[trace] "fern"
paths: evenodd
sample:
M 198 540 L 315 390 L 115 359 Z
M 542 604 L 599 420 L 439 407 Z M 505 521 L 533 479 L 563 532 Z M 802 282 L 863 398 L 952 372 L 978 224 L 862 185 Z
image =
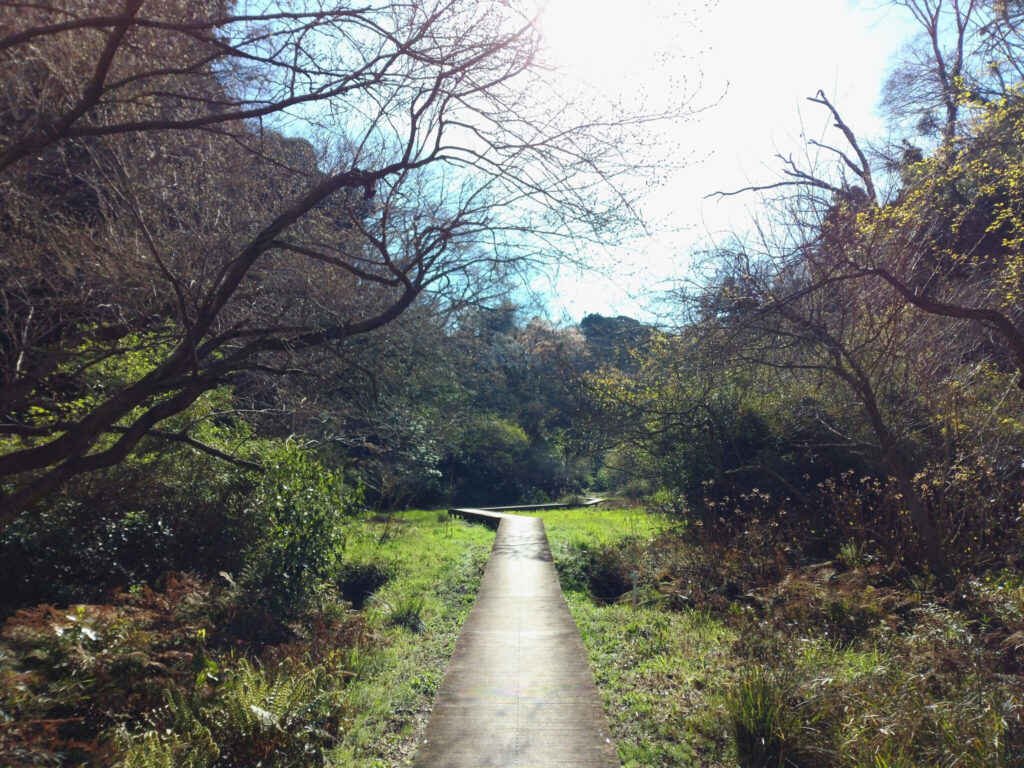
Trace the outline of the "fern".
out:
M 126 751 L 121 765 L 125 768 L 210 768 L 219 758 L 221 753 L 210 729 L 197 718 L 192 702 L 177 689 L 171 688 L 164 691 L 166 705 L 164 713 L 171 727 L 157 730 L 151 730 L 134 737 L 125 734 L 121 740 Z
M 218 710 L 215 715 L 217 728 L 230 742 L 232 756 L 239 760 L 262 760 L 273 754 L 291 754 L 304 751 L 308 742 L 322 742 L 331 738 L 329 730 L 340 709 L 341 682 L 321 667 L 300 671 L 290 662 L 284 662 L 271 680 L 264 669 L 243 660 L 225 682 Z
M 130 740 L 126 747 L 126 751 L 121 766 L 125 768 L 174 768 L 180 764 L 177 758 L 175 748 L 178 744 L 176 737 L 166 738 L 154 731 L 148 731 Z
M 165 692 L 167 705 L 161 713 L 163 727 L 126 739 L 127 747 L 123 768 L 210 768 L 214 765 L 300 766 L 310 768 L 322 759 L 321 753 L 333 742 L 343 708 L 344 676 L 324 665 L 306 668 L 287 660 L 271 673 L 243 658 L 224 678 L 224 682 L 209 702 L 174 689 Z

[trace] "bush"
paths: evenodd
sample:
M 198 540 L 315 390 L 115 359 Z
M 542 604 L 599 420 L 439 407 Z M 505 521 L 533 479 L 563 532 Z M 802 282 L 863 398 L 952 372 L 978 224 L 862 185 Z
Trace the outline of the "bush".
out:
M 156 585 L 168 571 L 189 571 L 210 575 L 240 568 L 239 553 L 246 546 L 244 526 L 236 524 L 244 500 L 253 488 L 253 476 L 221 460 L 180 445 L 148 440 L 142 450 L 117 466 L 77 479 L 42 507 L 22 515 L 0 535 L 0 583 L 6 585 L 0 596 L 0 615 L 41 602 L 60 604 L 102 601 L 113 588 L 147 583 Z
M 340 569 L 344 530 L 343 514 L 346 506 L 357 501 L 345 488 L 339 475 L 333 474 L 300 450 L 287 446 L 282 449 L 247 503 L 247 516 L 256 534 L 245 552 L 239 585 L 248 604 L 267 608 L 274 614 L 288 616 L 301 612 L 324 585 L 337 579 Z
M 425 627 L 423 616 L 426 605 L 426 600 L 422 596 L 415 595 L 402 597 L 392 604 L 382 603 L 386 613 L 386 621 L 390 626 L 403 627 L 414 633 L 420 633 Z

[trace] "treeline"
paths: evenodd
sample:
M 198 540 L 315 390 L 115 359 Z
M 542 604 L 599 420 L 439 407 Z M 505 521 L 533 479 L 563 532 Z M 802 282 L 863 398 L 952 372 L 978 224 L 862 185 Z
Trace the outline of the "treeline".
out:
M 381 509 L 549 501 L 584 491 L 593 484 L 599 456 L 579 428 L 590 402 L 578 378 L 585 372 L 628 356 L 641 335 L 650 334 L 636 320 L 589 315 L 579 326 L 558 328 L 525 313 L 507 300 L 489 308 L 474 308 L 453 318 L 419 307 L 390 328 L 386 338 L 368 337 L 356 364 L 350 366 L 340 395 L 321 404 L 323 419 L 308 423 L 303 430 L 364 488 L 368 505 Z

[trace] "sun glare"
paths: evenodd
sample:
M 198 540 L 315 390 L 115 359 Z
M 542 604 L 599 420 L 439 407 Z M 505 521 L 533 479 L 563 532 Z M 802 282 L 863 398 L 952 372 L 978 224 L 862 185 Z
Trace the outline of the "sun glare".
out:
M 627 6 L 620 1 L 606 0 L 546 0 L 539 23 L 552 63 L 589 78 L 599 77 L 630 78 L 642 73 L 670 55 L 677 42 L 672 39 L 676 12 L 667 10 L 673 3 L 635 2 Z

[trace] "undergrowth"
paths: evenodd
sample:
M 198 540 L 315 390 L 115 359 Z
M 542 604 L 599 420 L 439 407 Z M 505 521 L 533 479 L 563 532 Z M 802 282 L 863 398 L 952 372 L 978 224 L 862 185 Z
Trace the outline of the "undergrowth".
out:
M 638 524 L 635 511 L 591 510 L 581 514 L 543 513 L 565 592 L 582 633 L 625 768 L 645 766 L 703 766 L 714 768 L 928 768 L 939 766 L 1012 768 L 1024 762 L 1024 578 L 1008 570 L 964 579 L 956 595 L 941 594 L 928 581 L 898 581 L 859 550 L 846 546 L 836 560 L 794 565 L 784 553 L 761 545 L 728 549 L 702 545 L 659 517 Z M 599 594 L 595 588 L 618 574 L 638 573 L 637 608 L 626 584 L 618 584 L 619 594 Z
M 49 604 L 18 610 L 5 622 L 0 639 L 0 766 L 88 765 L 133 768 L 255 766 L 269 768 L 394 765 L 411 755 L 462 622 L 472 602 L 494 533 L 483 528 L 440 519 L 435 512 L 406 513 L 389 524 L 353 519 L 329 556 L 344 563 L 334 584 L 326 584 L 287 612 L 276 611 L 274 601 L 253 601 L 251 586 L 226 575 L 215 581 L 184 574 L 170 574 L 159 591 L 145 585 L 115 594 L 110 602 L 58 608 Z
M 619 509 L 543 513 L 563 587 L 584 639 L 624 768 L 675 766 L 762 768 L 1013 768 L 1024 764 L 1024 578 L 1009 570 L 963 577 L 957 594 L 939 594 L 928 581 L 897 581 L 873 558 L 851 545 L 831 561 L 795 563 L 767 546 L 725 549 L 691 538 L 672 519 Z M 211 768 L 242 765 L 376 768 L 408 763 L 444 673 L 459 628 L 473 602 L 494 533 L 429 511 L 376 519 L 351 519 L 326 560 L 333 581 L 319 583 L 284 612 L 271 601 L 253 601 L 251 585 L 226 574 L 219 579 L 172 573 L 157 590 L 144 584 L 117 592 L 107 603 L 21 608 L 4 623 L 0 645 L 0 764 Z

